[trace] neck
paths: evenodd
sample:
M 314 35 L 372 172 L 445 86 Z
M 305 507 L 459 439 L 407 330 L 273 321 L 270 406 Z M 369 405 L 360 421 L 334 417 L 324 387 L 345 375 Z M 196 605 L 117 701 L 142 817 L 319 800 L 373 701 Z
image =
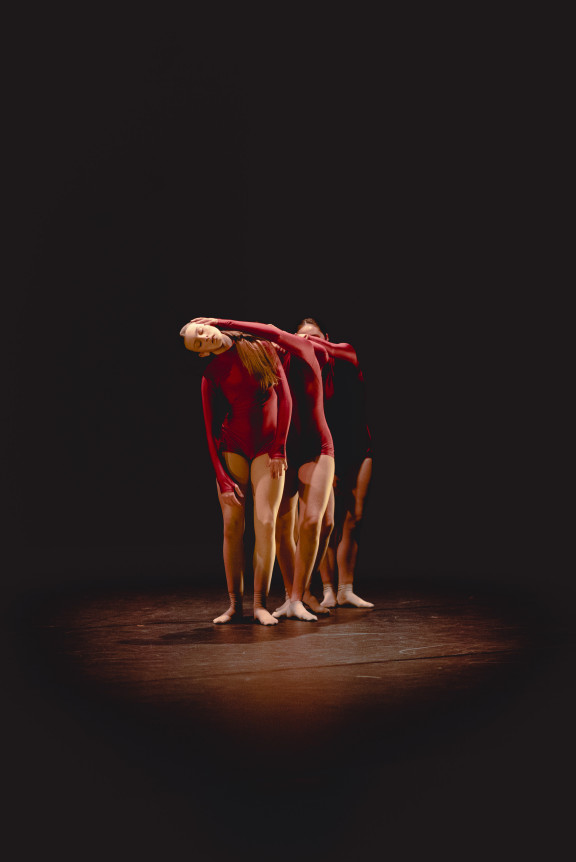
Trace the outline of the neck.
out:
M 233 344 L 232 340 L 226 333 L 222 333 L 222 345 L 211 353 L 218 355 L 228 350 Z

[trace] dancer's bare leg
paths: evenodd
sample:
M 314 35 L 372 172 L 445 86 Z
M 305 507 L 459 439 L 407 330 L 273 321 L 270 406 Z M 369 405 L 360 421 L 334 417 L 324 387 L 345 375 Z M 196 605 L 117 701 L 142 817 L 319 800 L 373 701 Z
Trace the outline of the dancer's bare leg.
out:
M 337 606 L 336 590 L 334 586 L 336 562 L 336 548 L 329 546 L 320 570 L 321 577 L 323 585 L 323 598 L 321 602 L 322 607 L 329 609 Z
M 286 598 L 283 604 L 274 611 L 273 616 L 278 618 L 285 616 L 289 607 L 294 575 L 296 547 L 298 500 L 298 479 L 297 472 L 294 468 L 288 467 L 285 478 L 284 490 L 276 521 L 276 555 L 284 583 Z
M 353 592 L 353 584 L 358 555 L 359 539 L 364 509 L 372 474 L 372 458 L 366 458 L 360 466 L 351 491 L 351 500 L 347 507 L 342 530 L 342 537 L 337 549 L 338 581 L 338 592 L 337 599 L 338 605 L 344 605 L 362 608 L 372 608 L 373 604 L 362 599 Z
M 310 578 L 318 552 L 322 519 L 328 503 L 334 475 L 334 459 L 330 456 L 322 454 L 313 461 L 304 464 L 299 468 L 298 531 L 298 540 L 295 559 L 294 577 L 289 609 L 287 613 L 287 617 L 310 621 L 316 620 L 315 616 L 306 611 L 302 602 L 303 595 Z
M 218 495 L 223 517 L 223 557 L 228 591 L 230 598 L 230 605 L 227 611 L 213 620 L 214 624 L 222 624 L 239 621 L 243 616 L 243 610 L 242 606 L 244 586 L 244 547 L 243 540 L 245 524 L 245 502 L 249 478 L 249 462 L 238 454 L 225 452 L 224 457 L 228 472 L 241 489 L 244 496 L 240 501 L 241 505 L 237 507 L 225 503 L 217 485 Z
M 336 554 L 339 541 L 341 537 L 341 504 L 340 500 L 336 498 L 334 491 L 336 484 L 335 480 L 331 495 L 331 502 L 334 514 L 334 527 L 331 532 L 325 553 L 318 567 L 323 587 L 323 598 L 320 605 L 328 609 L 337 607 L 336 588 L 336 582 L 337 578 L 336 569 Z
M 266 610 L 266 601 L 269 591 L 275 557 L 275 530 L 277 515 L 282 495 L 285 477 L 273 478 L 270 471 L 268 454 L 263 454 L 253 460 L 251 466 L 251 476 L 254 504 L 254 522 L 255 540 L 253 564 L 254 576 L 254 619 L 262 625 L 277 625 L 279 621 Z
M 314 614 L 329 614 L 330 612 L 327 606 L 317 600 L 310 590 L 311 583 L 315 572 L 320 570 L 320 567 L 328 550 L 329 544 L 334 528 L 334 493 L 332 488 L 331 490 L 329 500 L 322 520 L 318 550 L 312 573 L 303 595 L 303 602 Z

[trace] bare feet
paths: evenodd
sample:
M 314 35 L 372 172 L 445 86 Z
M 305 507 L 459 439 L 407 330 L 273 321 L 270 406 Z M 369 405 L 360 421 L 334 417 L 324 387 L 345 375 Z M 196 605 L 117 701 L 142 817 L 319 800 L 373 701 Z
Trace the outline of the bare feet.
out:
M 374 604 L 366 601 L 361 598 L 354 593 L 351 584 L 349 584 L 338 588 L 338 596 L 337 601 L 339 606 L 351 606 L 359 608 L 370 608 L 374 607 Z
M 264 608 L 260 607 L 258 608 L 254 608 L 254 620 L 262 625 L 278 625 L 278 620 Z
M 307 611 L 301 601 L 291 601 L 288 609 L 286 613 L 287 618 L 296 619 L 303 621 L 317 621 L 317 617 Z
M 242 610 L 236 609 L 231 606 L 227 611 L 213 620 L 213 624 L 223 624 L 237 622 L 241 622 L 243 619 L 243 615 Z
M 310 609 L 314 614 L 329 615 L 330 613 L 329 609 L 325 606 L 323 606 L 308 590 L 304 592 L 303 599 L 302 600 L 306 607 Z
M 286 615 L 290 605 L 290 600 L 286 598 L 286 601 L 274 611 L 272 615 L 276 618 L 280 618 Z
M 332 587 L 330 586 L 323 586 L 324 596 L 322 602 L 320 603 L 323 608 L 335 608 L 337 604 L 336 596 Z

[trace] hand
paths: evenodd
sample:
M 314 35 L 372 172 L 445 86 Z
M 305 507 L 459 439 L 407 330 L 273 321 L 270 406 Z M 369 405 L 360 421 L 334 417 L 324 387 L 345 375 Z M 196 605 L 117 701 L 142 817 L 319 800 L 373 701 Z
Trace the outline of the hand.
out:
M 284 472 L 287 468 L 287 463 L 286 459 L 278 458 L 269 458 L 268 462 L 268 466 L 270 470 L 273 479 L 278 479 L 283 476 Z
M 213 317 L 198 317 L 191 320 L 190 322 L 192 323 L 211 325 L 216 325 L 218 319 Z
M 222 502 L 226 505 L 236 508 L 242 508 L 242 504 L 241 500 L 245 497 L 237 484 L 234 484 L 234 490 L 222 492 L 220 496 Z

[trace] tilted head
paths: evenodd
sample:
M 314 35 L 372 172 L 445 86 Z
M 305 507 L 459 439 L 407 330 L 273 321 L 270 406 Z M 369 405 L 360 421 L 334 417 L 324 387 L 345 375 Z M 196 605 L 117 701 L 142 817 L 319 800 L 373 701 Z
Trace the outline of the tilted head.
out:
M 222 353 L 230 347 L 232 342 L 230 338 L 216 327 L 209 324 L 202 324 L 191 322 L 184 326 L 180 332 L 184 339 L 184 343 L 186 348 L 202 357 L 208 356 L 212 353 Z
M 273 346 L 268 342 L 259 340 L 239 331 L 230 330 L 225 332 L 210 324 L 198 323 L 192 321 L 181 328 L 180 334 L 184 339 L 186 348 L 201 357 L 220 354 L 228 350 L 234 345 L 241 363 L 251 375 L 257 379 L 262 389 L 277 385 L 279 381 L 278 372 L 278 356 Z

